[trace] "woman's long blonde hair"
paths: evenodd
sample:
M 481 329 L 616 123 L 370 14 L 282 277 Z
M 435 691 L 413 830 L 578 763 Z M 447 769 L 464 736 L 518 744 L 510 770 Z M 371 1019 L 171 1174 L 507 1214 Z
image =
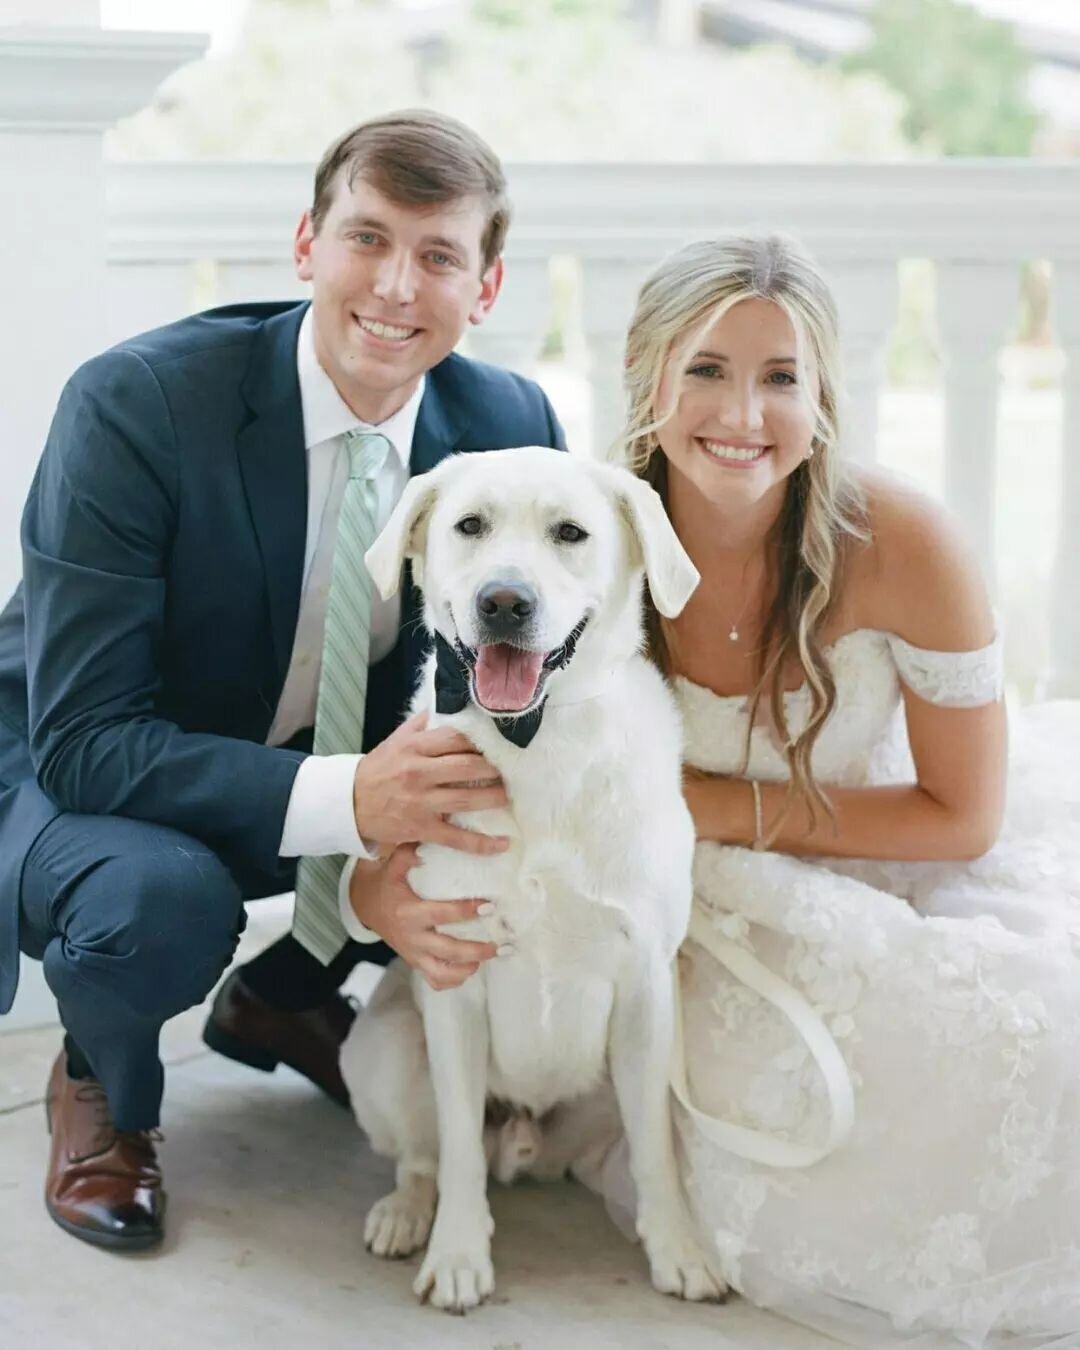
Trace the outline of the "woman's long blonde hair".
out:
M 788 805 L 768 833 L 773 836 L 796 795 L 806 801 L 813 830 L 819 807 L 832 816 L 831 804 L 813 778 L 811 759 L 814 745 L 836 701 L 835 681 L 822 647 L 822 633 L 836 603 L 847 544 L 866 535 L 863 496 L 838 452 L 838 408 L 841 377 L 836 306 L 819 268 L 796 243 L 779 235 L 697 241 L 666 258 L 643 284 L 627 335 L 625 372 L 629 416 L 615 456 L 654 486 L 667 505 L 667 462 L 655 434 L 674 413 L 681 390 L 681 373 L 705 334 L 725 311 L 746 298 L 773 301 L 788 316 L 795 334 L 799 384 L 805 396 L 811 398 L 811 371 L 817 374 L 820 393 L 814 405 L 813 453 L 789 476 L 783 508 L 768 541 L 768 602 L 761 633 L 743 766 L 748 765 L 751 735 L 762 696 L 767 696 L 773 724 L 782 737 L 790 774 Z M 810 713 L 805 726 L 793 739 L 787 721 L 784 696 L 785 674 L 796 661 L 810 692 Z M 671 674 L 671 659 L 656 610 L 648 599 L 646 621 L 651 654 L 665 672 Z M 663 379 L 667 371 L 678 372 L 662 408 L 657 407 Z

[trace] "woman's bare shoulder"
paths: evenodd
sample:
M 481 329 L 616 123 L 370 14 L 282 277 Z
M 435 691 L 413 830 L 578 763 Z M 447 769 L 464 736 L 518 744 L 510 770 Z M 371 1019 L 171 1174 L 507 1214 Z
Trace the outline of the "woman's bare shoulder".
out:
M 852 606 L 859 614 L 859 626 L 882 629 L 930 650 L 970 650 L 986 644 L 993 638 L 994 622 L 981 567 L 956 518 L 941 504 L 905 479 L 877 468 L 859 470 L 857 480 L 863 493 L 868 538 L 853 549 L 851 570 Z

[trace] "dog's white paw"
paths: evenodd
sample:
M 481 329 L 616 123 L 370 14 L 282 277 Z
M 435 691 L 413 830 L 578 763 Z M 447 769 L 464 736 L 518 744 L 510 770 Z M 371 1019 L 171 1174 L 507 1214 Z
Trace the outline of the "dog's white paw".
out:
M 495 1281 L 490 1252 L 490 1239 L 494 1224 L 488 1211 L 472 1219 L 458 1215 L 446 1216 L 442 1209 L 426 1255 L 413 1286 L 414 1293 L 422 1300 L 427 1299 L 434 1307 L 461 1314 L 478 1305 L 493 1293 Z
M 660 1292 L 690 1301 L 705 1301 L 722 1302 L 727 1296 L 727 1284 L 712 1270 L 696 1237 L 681 1224 L 677 1224 L 661 1235 L 654 1231 L 643 1239 L 649 1263 L 652 1285 Z
M 364 1232 L 365 1245 L 376 1255 L 387 1258 L 403 1258 L 422 1247 L 428 1238 L 435 1212 L 436 1192 L 434 1178 L 416 1178 L 412 1185 L 396 1190 L 375 1203 L 367 1214 Z
M 490 1296 L 494 1290 L 494 1272 L 489 1250 L 436 1252 L 429 1249 L 413 1287 L 414 1293 L 422 1300 L 426 1298 L 435 1307 L 451 1312 L 463 1314 Z

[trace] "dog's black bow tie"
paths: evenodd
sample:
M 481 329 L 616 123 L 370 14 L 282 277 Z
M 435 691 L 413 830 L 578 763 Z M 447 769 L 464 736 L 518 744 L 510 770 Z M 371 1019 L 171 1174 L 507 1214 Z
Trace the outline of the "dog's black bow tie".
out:
M 471 660 L 460 642 L 451 645 L 439 632 L 435 633 L 435 645 L 437 660 L 435 676 L 436 711 L 445 714 L 461 712 L 471 702 Z M 526 748 L 540 729 L 546 699 L 542 699 L 535 709 L 515 717 L 492 717 L 495 726 L 503 737 L 520 748 Z M 563 669 L 573 657 L 577 644 L 588 622 L 587 616 L 570 633 L 561 647 L 549 654 L 544 663 L 545 671 Z
M 437 661 L 435 675 L 436 711 L 443 714 L 452 714 L 462 711 L 471 701 L 470 675 L 472 667 L 458 648 L 448 643 L 441 633 L 436 632 L 435 639 Z M 544 705 L 543 701 L 528 713 L 515 717 L 493 717 L 494 724 L 502 736 L 520 748 L 526 748 L 540 727 Z

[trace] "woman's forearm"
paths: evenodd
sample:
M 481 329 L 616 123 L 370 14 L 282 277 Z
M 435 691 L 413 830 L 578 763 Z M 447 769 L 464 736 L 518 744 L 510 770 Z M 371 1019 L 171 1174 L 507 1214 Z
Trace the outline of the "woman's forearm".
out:
M 962 812 L 938 800 L 917 784 L 825 789 L 836 814 L 832 819 L 819 808 L 813 828 L 808 807 L 797 797 L 781 821 L 787 799 L 787 784 L 759 783 L 763 835 L 771 850 L 805 856 L 825 856 L 909 861 L 964 860 L 980 856 L 993 844 L 1000 823 L 993 813 Z M 757 834 L 753 788 L 749 780 L 688 776 L 684 786 L 699 839 L 752 846 Z

